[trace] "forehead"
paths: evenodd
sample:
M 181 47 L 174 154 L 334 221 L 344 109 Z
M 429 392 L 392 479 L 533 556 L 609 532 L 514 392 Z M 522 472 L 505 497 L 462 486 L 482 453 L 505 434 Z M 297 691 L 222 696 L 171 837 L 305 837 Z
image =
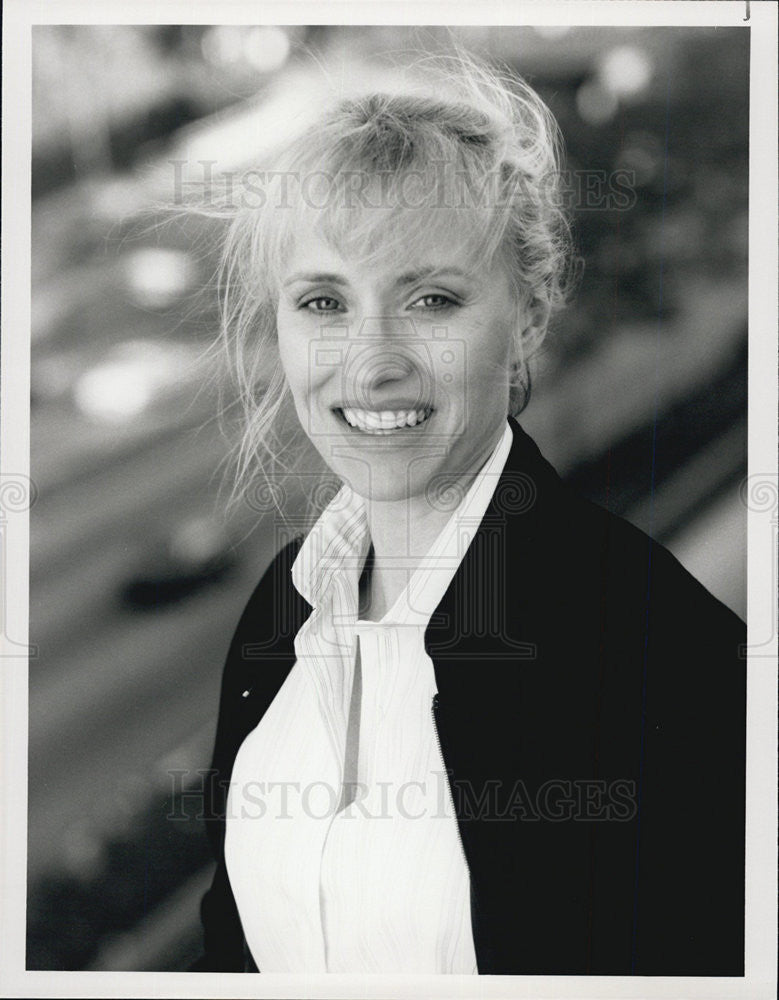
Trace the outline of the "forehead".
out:
M 288 233 L 278 260 L 278 278 L 282 282 L 295 272 L 337 272 L 352 280 L 372 279 L 390 282 L 402 275 L 455 270 L 475 278 L 488 276 L 494 269 L 494 254 L 485 253 L 483 232 L 463 213 L 456 214 L 452 209 L 421 211 L 404 210 L 388 213 L 367 209 L 358 218 L 350 217 L 333 218 L 313 211 L 298 216 L 294 230 Z
M 416 247 L 413 253 L 401 254 L 394 248 L 388 247 L 367 257 L 355 246 L 346 243 L 340 245 L 320 227 L 312 225 L 299 230 L 289 244 L 281 272 L 282 276 L 301 271 L 312 272 L 336 271 L 346 276 L 358 277 L 365 274 L 377 277 L 383 276 L 389 279 L 396 274 L 454 269 L 467 273 L 477 273 L 477 267 L 466 247 L 448 246 L 437 240 L 431 239 Z

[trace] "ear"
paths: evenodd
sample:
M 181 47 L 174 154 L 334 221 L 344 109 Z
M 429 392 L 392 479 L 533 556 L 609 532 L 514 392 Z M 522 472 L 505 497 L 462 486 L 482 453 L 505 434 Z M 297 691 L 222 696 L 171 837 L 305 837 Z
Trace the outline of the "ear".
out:
M 520 339 L 523 355 L 526 359 L 539 347 L 545 336 L 551 313 L 551 306 L 548 301 L 534 296 L 529 302 L 524 305 L 520 312 Z

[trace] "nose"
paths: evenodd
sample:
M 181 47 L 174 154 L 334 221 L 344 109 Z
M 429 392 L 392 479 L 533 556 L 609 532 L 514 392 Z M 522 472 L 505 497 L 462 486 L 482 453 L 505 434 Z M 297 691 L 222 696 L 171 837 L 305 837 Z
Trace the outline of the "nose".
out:
M 383 316 L 365 316 L 360 323 L 357 333 L 357 341 L 363 344 L 380 342 L 394 345 L 417 339 L 418 335 L 412 319 L 406 316 L 399 316 L 385 315 Z
M 389 347 L 370 352 L 359 360 L 354 372 L 351 391 L 347 397 L 354 400 L 357 406 L 369 410 L 388 410 L 407 407 L 416 409 L 423 406 L 425 380 L 421 374 L 420 367 L 413 364 L 410 358 L 396 348 Z
M 423 400 L 427 383 L 424 346 L 419 339 L 411 321 L 405 317 L 379 317 L 364 320 L 357 336 L 350 346 L 348 363 L 346 367 L 347 397 L 367 409 L 379 409 L 391 399 L 408 398 L 408 406 Z
M 386 384 L 401 381 L 413 373 L 414 369 L 410 359 L 396 350 L 386 349 L 381 353 L 376 355 L 367 367 L 370 376 L 369 380 L 372 388 L 377 389 Z

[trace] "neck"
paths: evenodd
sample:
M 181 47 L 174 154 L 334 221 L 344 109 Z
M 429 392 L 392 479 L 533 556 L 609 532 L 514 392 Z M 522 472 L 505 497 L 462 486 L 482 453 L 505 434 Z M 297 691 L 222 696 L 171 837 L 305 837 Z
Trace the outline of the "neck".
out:
M 369 573 L 364 573 L 360 583 L 363 617 L 378 621 L 391 608 L 453 514 L 454 508 L 443 504 L 434 507 L 424 493 L 397 500 L 366 499 L 367 518 L 373 547 L 372 566 Z M 452 483 L 451 493 L 447 485 L 446 495 L 461 500 L 495 448 L 504 430 L 502 424 L 497 435 L 493 434 L 487 446 L 481 450 L 468 469 Z

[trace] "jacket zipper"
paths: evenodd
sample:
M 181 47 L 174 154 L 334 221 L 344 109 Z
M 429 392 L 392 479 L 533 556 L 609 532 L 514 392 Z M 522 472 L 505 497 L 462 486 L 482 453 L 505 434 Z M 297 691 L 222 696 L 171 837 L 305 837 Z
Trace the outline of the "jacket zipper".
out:
M 431 707 L 431 711 L 434 733 L 445 775 L 457 831 L 458 837 L 463 858 L 472 888 L 471 872 L 464 846 L 460 829 L 449 772 L 446 765 L 436 720 L 436 710 L 439 704 L 439 695 L 436 693 L 433 697 Z

